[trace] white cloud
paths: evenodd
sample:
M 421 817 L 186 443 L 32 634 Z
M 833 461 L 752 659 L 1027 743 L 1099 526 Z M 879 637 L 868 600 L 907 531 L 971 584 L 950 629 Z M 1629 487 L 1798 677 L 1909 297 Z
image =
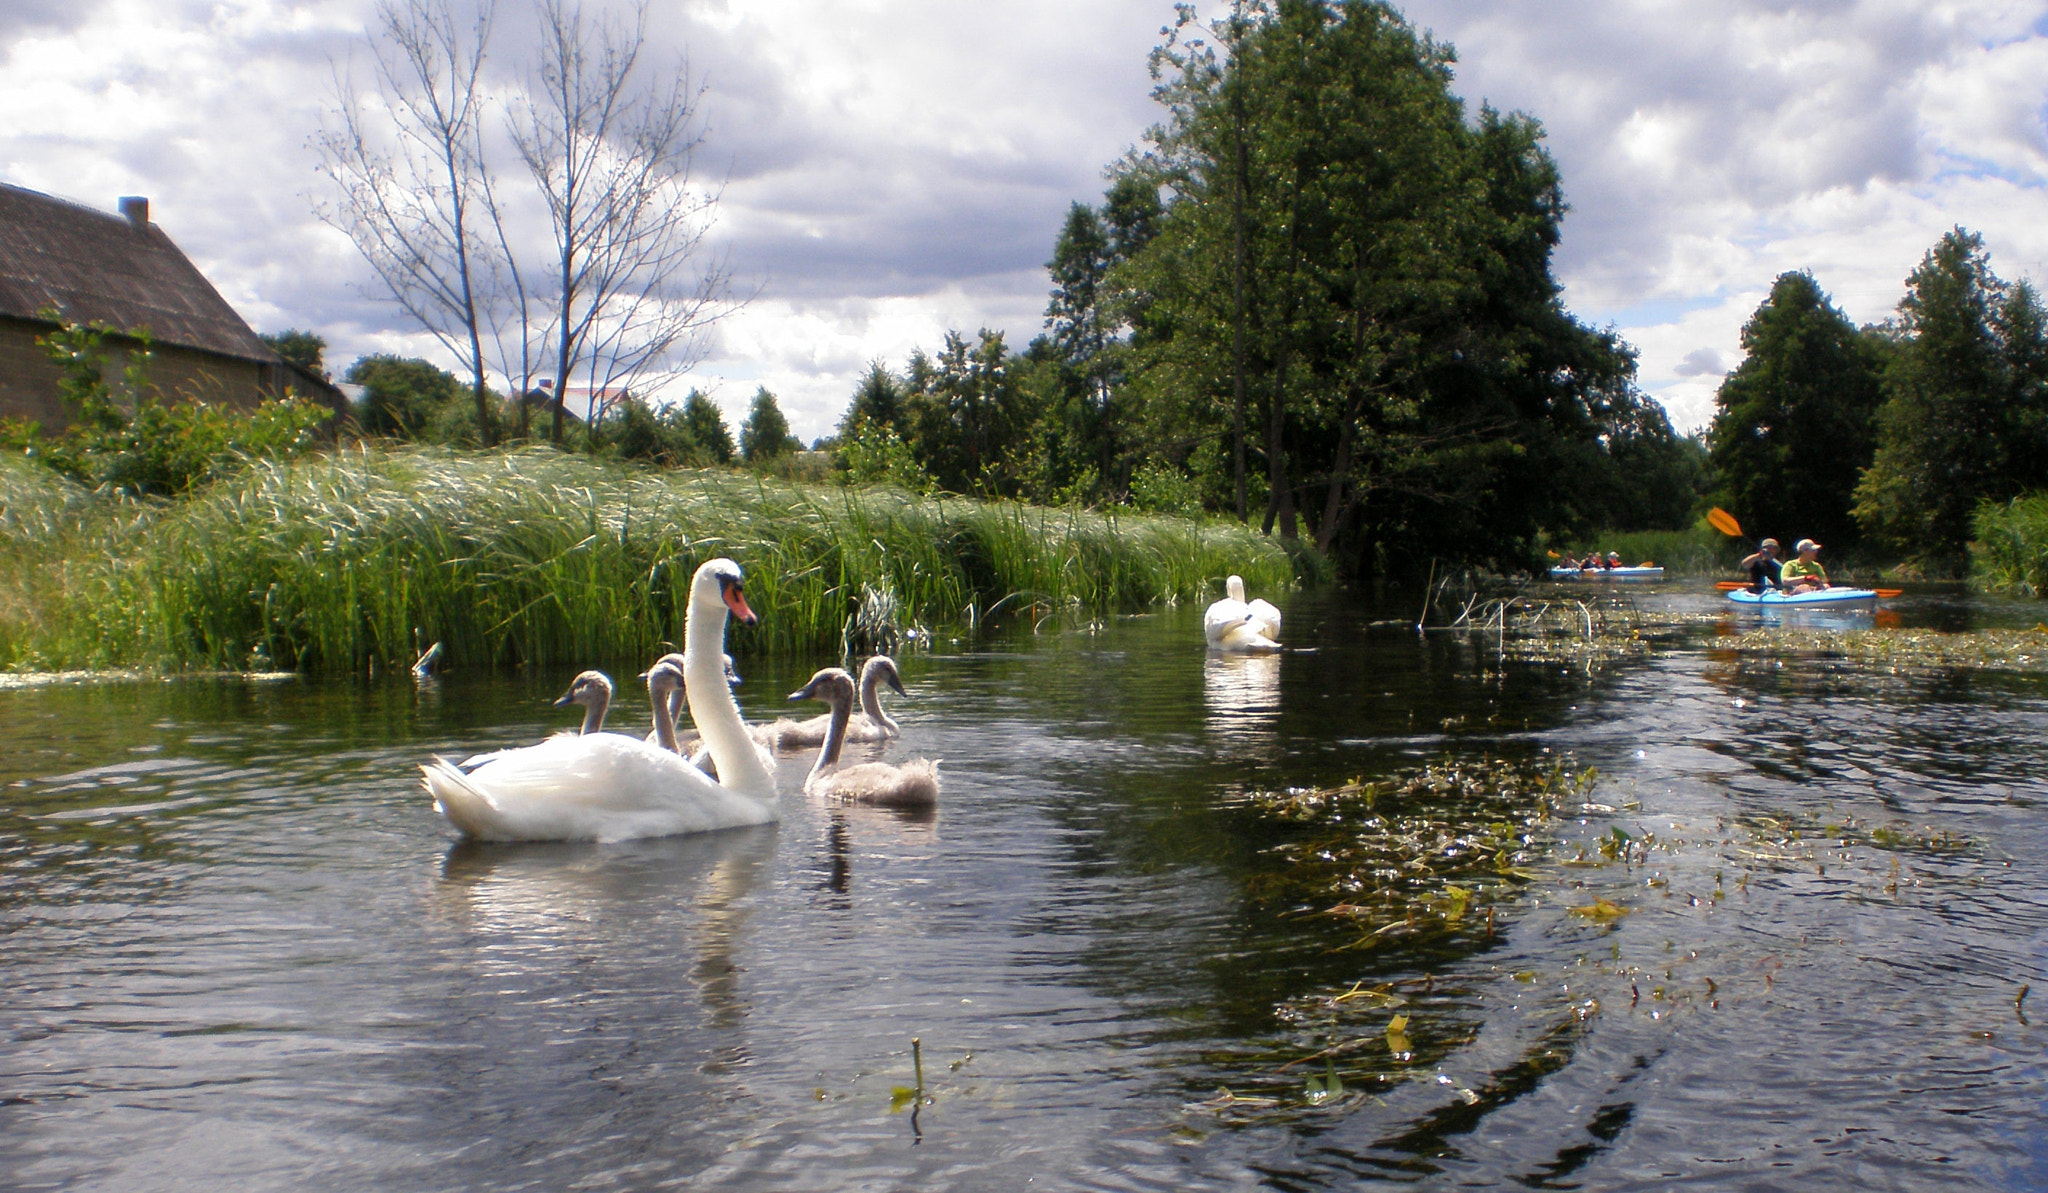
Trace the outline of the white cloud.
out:
M 2038 218 L 2048 181 L 2048 26 L 2039 0 L 1730 0 L 1710 8 L 1658 0 L 1590 0 L 1566 9 L 1536 0 L 1414 0 L 1409 17 L 1459 48 L 1460 94 L 1543 120 L 1573 207 L 1557 262 L 1569 306 L 1590 324 L 1614 327 L 1641 349 L 1641 381 L 1689 428 L 1709 416 L 1718 371 L 1740 360 L 1739 329 L 1780 271 L 1807 268 L 1857 321 L 1884 319 L 1922 252 L 1955 223 L 1983 232 L 2003 276 L 2048 277 L 2048 223 Z M 1063 0 L 1005 6 L 922 0 L 697 0 L 660 5 L 651 30 L 657 59 L 687 50 L 692 72 L 710 85 L 702 177 L 728 179 L 715 237 L 758 300 L 719 327 L 690 383 L 712 385 L 735 419 L 757 383 L 782 395 L 799 435 L 829 431 L 866 361 L 936 347 L 945 329 L 1002 328 L 1019 347 L 1039 330 L 1050 246 L 1068 202 L 1100 195 L 1100 170 L 1156 120 L 1143 58 L 1172 12 L 1165 0 Z M 0 0 L 0 179 L 110 207 L 118 194 L 150 194 L 157 219 L 259 329 L 306 325 L 327 333 L 339 362 L 372 349 L 439 354 L 384 304 L 359 293 L 365 274 L 349 245 L 311 217 L 312 161 L 305 144 L 327 103 L 330 63 L 359 42 L 369 0 Z M 508 0 L 499 14 L 506 60 L 531 33 L 524 7 Z

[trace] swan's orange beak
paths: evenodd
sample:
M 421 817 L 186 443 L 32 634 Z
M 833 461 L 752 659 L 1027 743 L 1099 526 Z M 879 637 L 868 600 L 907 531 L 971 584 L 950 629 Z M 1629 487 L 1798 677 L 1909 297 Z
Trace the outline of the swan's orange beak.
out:
M 752 625 L 758 623 L 758 618 L 747 605 L 743 593 L 743 584 L 738 581 L 727 581 L 721 585 L 721 596 L 733 616 L 744 624 Z

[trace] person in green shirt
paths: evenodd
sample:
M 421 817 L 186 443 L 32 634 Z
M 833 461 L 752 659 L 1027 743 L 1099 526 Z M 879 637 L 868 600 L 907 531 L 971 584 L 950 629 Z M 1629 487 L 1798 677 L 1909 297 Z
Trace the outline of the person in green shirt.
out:
M 1795 592 L 1826 589 L 1830 587 L 1826 572 L 1817 559 L 1822 545 L 1810 539 L 1802 539 L 1796 545 L 1797 558 L 1783 565 L 1781 573 L 1782 582 L 1788 591 Z

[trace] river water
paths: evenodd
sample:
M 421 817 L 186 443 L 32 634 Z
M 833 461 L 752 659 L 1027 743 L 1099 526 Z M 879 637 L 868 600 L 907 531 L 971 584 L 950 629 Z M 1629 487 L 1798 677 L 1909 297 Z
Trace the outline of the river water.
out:
M 1312 593 L 1289 605 L 1287 655 L 1254 661 L 1205 658 L 1196 609 L 951 643 L 905 657 L 900 754 L 943 758 L 943 810 L 929 819 L 813 804 L 797 793 L 809 755 L 786 756 L 779 826 L 619 845 L 462 846 L 427 803 L 417 761 L 534 740 L 570 721 L 548 706 L 568 676 L 449 676 L 426 686 L 229 680 L 61 685 L 0 693 L 0 1189 L 1319 1190 L 1363 1187 L 2034 1189 L 2048 1187 L 2048 981 L 2048 676 L 1718 650 L 1712 623 L 1666 632 L 1649 655 L 1600 663 L 1502 658 L 1495 640 L 1371 624 L 1399 614 Z M 1429 763 L 1506 756 L 1596 774 L 1529 838 L 1471 909 L 1373 936 L 1288 891 L 1254 792 L 1406 774 Z M 1896 602 L 1908 625 L 2034 624 L 2038 607 L 1929 595 Z M 816 661 L 752 659 L 735 631 L 748 715 L 776 716 Z M 1712 600 L 1672 591 L 1644 604 L 1706 612 Z

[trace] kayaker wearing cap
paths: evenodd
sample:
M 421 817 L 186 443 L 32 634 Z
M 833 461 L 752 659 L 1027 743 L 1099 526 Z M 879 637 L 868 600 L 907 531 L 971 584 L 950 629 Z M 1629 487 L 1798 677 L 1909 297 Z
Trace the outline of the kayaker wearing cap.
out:
M 1774 538 L 1765 538 L 1759 545 L 1759 550 L 1743 560 L 1741 566 L 1747 570 L 1751 579 L 1750 591 L 1759 594 L 1763 593 L 1767 584 L 1782 591 L 1784 587 L 1781 571 L 1783 566 L 1777 557 L 1779 543 Z
M 1621 557 L 1618 552 L 1609 552 L 1605 559 L 1600 561 L 1600 566 L 1606 570 L 1613 570 L 1621 565 Z
M 1797 559 L 1783 564 L 1781 572 L 1781 583 L 1793 592 L 1822 590 L 1831 587 L 1826 574 L 1817 557 L 1822 545 L 1810 539 L 1802 539 L 1796 545 Z

